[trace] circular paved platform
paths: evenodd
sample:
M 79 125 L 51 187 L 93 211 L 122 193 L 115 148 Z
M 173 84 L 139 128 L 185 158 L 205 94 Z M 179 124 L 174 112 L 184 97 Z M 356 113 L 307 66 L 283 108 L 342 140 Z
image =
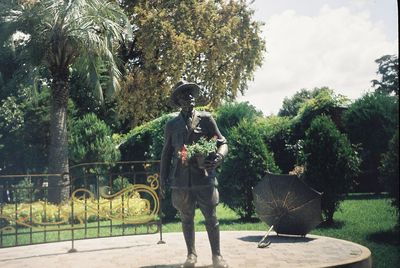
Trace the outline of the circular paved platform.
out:
M 166 233 L 163 237 L 166 244 L 157 244 L 160 234 L 81 240 L 75 242 L 76 253 L 66 253 L 71 247 L 71 242 L 64 242 L 20 247 L 0 249 L 0 267 L 36 267 L 40 268 L 51 267 L 83 267 L 87 268 L 112 267 L 126 267 L 139 268 L 158 267 L 162 268 L 171 267 L 180 267 L 186 256 L 186 252 L 182 233 Z M 367 248 L 351 242 L 320 236 L 308 235 L 304 238 L 296 237 L 279 237 L 272 233 L 270 239 L 272 243 L 268 248 L 257 248 L 257 244 L 264 234 L 262 231 L 232 231 L 230 232 L 221 232 L 221 249 L 224 257 L 232 267 L 242 268 L 273 267 L 328 267 L 332 266 L 349 267 L 371 267 L 371 253 Z M 196 267 L 211 267 L 211 254 L 206 232 L 197 232 L 196 237 L 196 245 L 199 257 Z

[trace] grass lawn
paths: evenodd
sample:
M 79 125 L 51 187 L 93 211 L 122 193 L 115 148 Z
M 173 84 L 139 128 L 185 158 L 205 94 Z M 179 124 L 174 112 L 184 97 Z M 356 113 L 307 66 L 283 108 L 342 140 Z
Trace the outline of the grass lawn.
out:
M 399 231 L 396 227 L 396 216 L 393 209 L 390 205 L 389 200 L 385 195 L 363 194 L 353 194 L 341 203 L 340 210 L 334 214 L 335 225 L 328 227 L 321 226 L 311 232 L 312 234 L 331 237 L 348 240 L 366 246 L 372 253 L 373 267 L 399 267 L 400 261 L 400 256 Z M 260 235 L 265 234 L 269 226 L 262 222 L 256 220 L 251 223 L 245 223 L 240 221 L 232 210 L 221 205 L 217 207 L 217 214 L 219 218 L 221 230 L 260 230 Z M 176 232 L 181 231 L 180 221 L 165 224 L 163 228 L 163 232 Z M 200 211 L 196 210 L 196 231 L 205 231 L 204 223 L 204 219 Z
M 365 246 L 371 249 L 374 267 L 398 267 L 400 262 L 400 256 L 399 231 L 396 227 L 396 216 L 393 209 L 390 205 L 389 200 L 385 195 L 361 194 L 353 194 L 341 203 L 340 210 L 336 212 L 334 216 L 335 224 L 329 227 L 321 226 L 311 232 L 312 234 L 333 237 L 348 240 Z M 259 230 L 261 235 L 265 234 L 269 226 L 255 218 L 253 222 L 243 222 L 239 220 L 233 211 L 220 204 L 217 208 L 217 214 L 219 218 L 221 230 Z M 102 236 L 109 236 L 111 231 L 109 227 L 104 226 L 110 223 L 106 221 L 98 223 L 103 226 L 97 234 L 97 229 L 91 229 L 85 234 L 83 230 L 75 230 L 75 238 L 80 238 Z M 32 239 L 29 234 L 25 235 L 20 234 L 18 240 L 18 244 L 29 244 L 31 239 L 35 243 L 39 243 L 44 242 L 42 233 L 32 235 Z M 170 223 L 163 224 L 163 232 L 181 232 L 181 225 L 179 219 Z M 197 209 L 195 219 L 197 231 L 205 231 L 204 219 L 200 211 Z M 142 233 L 146 232 L 146 227 L 140 227 L 136 230 L 134 227 L 127 225 L 124 229 L 124 234 L 135 233 Z M 14 236 L 3 236 L 1 241 L 4 246 L 9 245 L 15 245 L 15 240 Z M 46 235 L 46 241 L 58 241 L 58 232 L 48 232 Z M 60 233 L 61 239 L 70 239 L 71 231 L 65 231 Z M 112 231 L 112 235 L 121 235 L 123 229 L 115 226 Z M 96 227 L 97 223 L 89 223 L 88 227 Z M 83 227 L 83 225 L 79 225 L 75 227 Z M 27 232 L 27 229 L 20 230 Z

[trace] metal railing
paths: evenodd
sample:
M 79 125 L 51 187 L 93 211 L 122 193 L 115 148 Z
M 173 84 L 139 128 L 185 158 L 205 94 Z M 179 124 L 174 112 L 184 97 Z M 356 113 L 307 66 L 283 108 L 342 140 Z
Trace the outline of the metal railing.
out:
M 158 232 L 160 236 L 159 243 L 163 243 L 162 236 L 161 206 L 159 196 L 159 180 L 158 175 L 159 161 L 148 162 L 128 161 L 127 162 L 105 163 L 88 163 L 71 166 L 69 174 L 36 174 L 14 175 L 0 175 L 0 248 L 71 240 L 71 252 L 75 252 L 74 240 L 140 234 L 153 234 Z M 70 193 L 68 198 L 57 203 L 49 202 L 49 192 L 54 191 L 61 192 L 60 187 Z M 49 186 L 49 180 L 60 181 L 56 186 Z

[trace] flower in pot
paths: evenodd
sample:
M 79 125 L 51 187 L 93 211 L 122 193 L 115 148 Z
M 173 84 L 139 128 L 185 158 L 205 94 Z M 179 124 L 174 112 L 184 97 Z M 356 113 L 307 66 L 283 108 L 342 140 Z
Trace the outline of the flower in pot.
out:
M 217 141 L 216 137 L 212 138 L 213 139 L 208 139 L 205 137 L 201 137 L 198 141 L 193 143 L 190 145 L 184 145 L 179 153 L 179 157 L 181 158 L 183 164 L 187 164 L 190 161 L 196 161 L 198 167 L 202 169 L 205 169 L 204 164 L 204 162 L 207 157 L 211 157 L 212 155 L 216 153 L 217 147 Z

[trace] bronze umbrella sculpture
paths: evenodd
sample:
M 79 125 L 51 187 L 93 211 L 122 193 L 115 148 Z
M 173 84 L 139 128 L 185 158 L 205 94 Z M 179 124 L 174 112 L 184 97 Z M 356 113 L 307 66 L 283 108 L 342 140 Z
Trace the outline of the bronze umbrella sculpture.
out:
M 267 236 L 273 228 L 277 234 L 299 235 L 304 236 L 314 228 L 322 221 L 321 210 L 321 194 L 308 186 L 295 175 L 280 175 L 268 173 L 253 189 L 253 193 L 255 208 L 256 212 L 261 220 L 268 224 L 271 228 L 260 242 L 258 247 L 264 247 L 270 245 L 266 241 Z

